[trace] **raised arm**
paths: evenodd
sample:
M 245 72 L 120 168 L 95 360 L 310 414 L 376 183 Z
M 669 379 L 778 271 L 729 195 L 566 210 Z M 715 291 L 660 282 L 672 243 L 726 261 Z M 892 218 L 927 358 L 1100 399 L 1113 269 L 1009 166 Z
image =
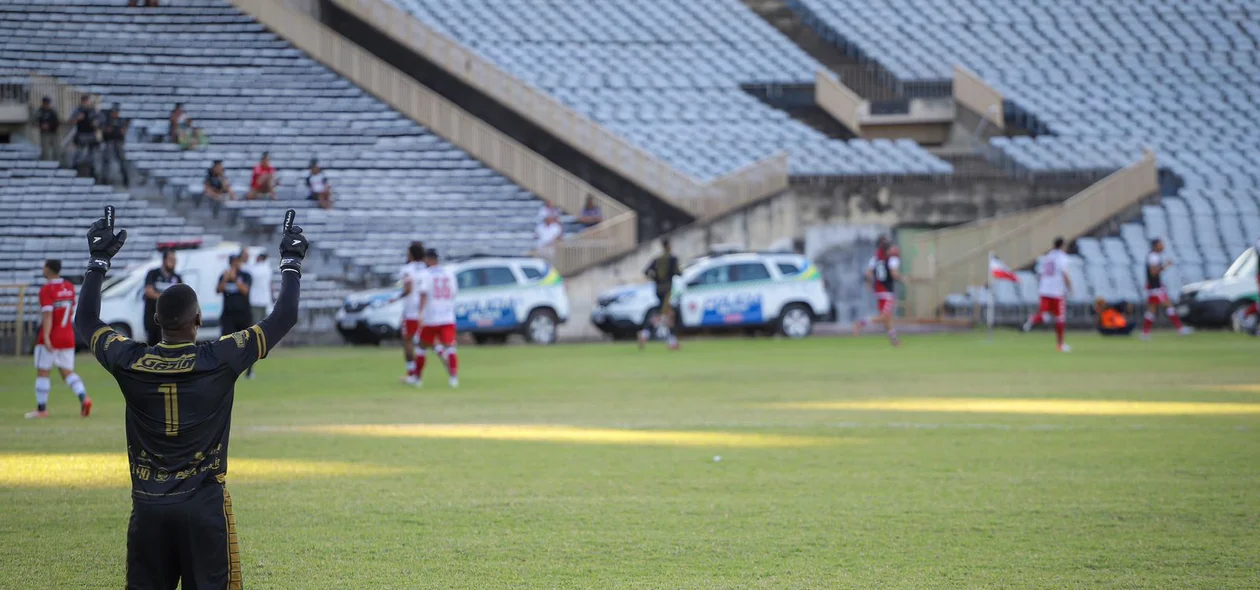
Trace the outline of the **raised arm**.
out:
M 225 362 L 239 374 L 243 372 L 257 360 L 265 358 L 278 342 L 298 323 L 299 310 L 301 264 L 309 247 L 308 241 L 302 234 L 302 228 L 293 225 L 294 210 L 288 210 L 284 223 L 280 247 L 280 268 L 282 277 L 280 291 L 271 313 L 257 324 L 233 334 L 222 337 L 217 344 L 216 353 L 221 362 Z
M 260 357 L 265 355 L 268 344 L 274 345 L 295 326 L 298 320 L 298 313 L 300 289 L 301 265 L 309 247 L 309 242 L 302 232 L 301 227 L 294 225 L 295 211 L 291 209 L 286 212 L 282 228 L 282 235 L 279 250 L 281 258 L 279 267 L 281 271 L 282 279 L 279 295 L 271 313 L 257 325 L 265 339 Z
M 89 344 L 89 348 L 103 366 L 110 369 L 124 361 L 138 344 L 129 341 L 114 331 L 100 320 L 101 287 L 112 260 L 126 241 L 127 233 L 125 229 L 114 233 L 114 207 L 106 206 L 104 217 L 93 223 L 87 235 L 90 257 L 88 268 L 80 290 L 74 325 L 78 336 Z

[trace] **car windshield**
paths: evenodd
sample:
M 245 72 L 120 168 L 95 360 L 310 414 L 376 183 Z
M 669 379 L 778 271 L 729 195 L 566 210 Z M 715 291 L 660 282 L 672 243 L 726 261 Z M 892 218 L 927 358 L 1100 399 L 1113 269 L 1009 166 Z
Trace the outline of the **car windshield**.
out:
M 1238 276 L 1249 276 L 1257 274 L 1257 254 L 1253 248 L 1249 248 L 1233 262 L 1224 275 L 1226 278 Z

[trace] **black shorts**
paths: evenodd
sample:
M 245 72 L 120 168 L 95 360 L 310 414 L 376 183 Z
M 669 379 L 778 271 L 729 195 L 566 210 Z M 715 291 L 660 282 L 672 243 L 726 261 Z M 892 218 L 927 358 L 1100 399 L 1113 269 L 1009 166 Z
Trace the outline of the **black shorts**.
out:
M 151 504 L 134 502 L 127 536 L 126 589 L 131 590 L 174 590 L 182 580 L 182 590 L 236 590 L 242 588 L 242 577 L 234 518 L 230 495 L 222 484 L 208 483 L 182 502 L 174 504 Z
M 659 286 L 656 294 L 660 303 L 660 306 L 663 310 L 669 306 L 672 292 L 671 288 L 662 290 Z

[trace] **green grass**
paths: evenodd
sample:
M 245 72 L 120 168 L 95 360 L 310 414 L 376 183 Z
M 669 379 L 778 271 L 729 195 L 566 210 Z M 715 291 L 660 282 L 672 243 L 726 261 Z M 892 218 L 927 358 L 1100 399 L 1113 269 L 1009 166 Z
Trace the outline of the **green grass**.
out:
M 397 383 L 401 355 L 393 349 L 282 349 L 259 365 L 260 377 L 238 384 L 231 458 L 255 466 L 251 473 L 230 472 L 248 588 L 363 588 L 1074 587 L 1255 588 L 1260 580 L 1260 414 L 1186 415 L 1073 415 L 774 408 L 775 403 L 924 397 L 1160 401 L 1260 404 L 1260 392 L 1213 389 L 1214 384 L 1260 384 L 1260 342 L 1227 334 L 1159 335 L 1150 343 L 1076 336 L 1072 355 L 1054 354 L 1049 336 L 1000 333 L 994 343 L 977 334 L 913 337 L 894 351 L 882 339 L 732 340 L 688 342 L 680 353 L 615 345 L 461 349 L 464 387 L 452 393 L 432 365 L 426 390 L 407 389 Z M 117 457 L 124 453 L 123 404 L 113 381 L 87 356 L 79 356 L 80 370 L 97 404 L 92 418 L 80 420 L 72 394 L 55 382 L 50 419 L 28 423 L 20 415 L 32 406 L 29 358 L 0 364 L 0 588 L 121 588 L 124 540 L 130 502 Z M 825 444 L 771 447 L 676 443 L 668 434 L 654 445 L 314 434 L 294 426 L 376 423 L 566 425 L 577 427 L 822 437 Z M 256 472 L 271 461 L 329 463 L 333 472 L 271 477 Z M 14 479 L 34 461 L 42 466 L 24 480 Z M 71 465 L 68 454 L 88 457 Z

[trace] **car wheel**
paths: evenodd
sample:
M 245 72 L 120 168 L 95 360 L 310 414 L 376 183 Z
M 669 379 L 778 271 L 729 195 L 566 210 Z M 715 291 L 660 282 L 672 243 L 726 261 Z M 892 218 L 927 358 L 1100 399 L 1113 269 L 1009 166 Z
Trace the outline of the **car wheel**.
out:
M 130 328 L 127 324 L 119 323 L 110 324 L 110 329 L 112 329 L 120 335 L 126 338 L 131 339 L 132 337 L 132 333 Z
M 1255 316 L 1247 317 L 1246 312 L 1253 302 L 1249 300 L 1235 301 L 1231 306 L 1230 317 L 1230 325 L 1232 330 L 1236 332 L 1254 332 L 1257 322 L 1260 321 L 1260 317 Z
M 813 323 L 813 316 L 809 309 L 803 304 L 796 303 L 786 306 L 782 311 L 778 323 L 779 333 L 789 338 L 797 339 L 807 337 L 812 333 Z
M 557 333 L 557 318 L 552 310 L 544 309 L 534 309 L 529 315 L 525 323 L 525 330 L 524 335 L 527 340 L 532 343 L 546 345 L 552 344 L 556 341 Z

